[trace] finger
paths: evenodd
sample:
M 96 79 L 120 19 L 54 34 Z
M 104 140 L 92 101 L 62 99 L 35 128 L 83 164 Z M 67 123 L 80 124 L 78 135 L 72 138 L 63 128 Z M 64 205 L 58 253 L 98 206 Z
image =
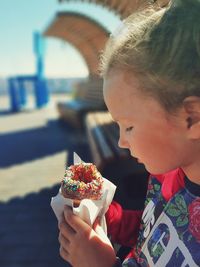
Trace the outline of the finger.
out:
M 58 227 L 60 231 L 60 226 L 61 222 L 64 222 L 65 220 L 64 215 L 64 211 L 61 216 L 61 218 L 58 222 Z
M 59 251 L 60 255 L 65 261 L 69 261 L 69 253 L 61 246 L 60 245 L 60 250 Z
M 74 215 L 72 210 L 70 208 L 66 207 L 65 206 L 64 212 L 64 216 L 66 221 L 69 225 L 75 232 L 86 231 L 91 229 L 89 225 L 82 220 L 81 218 L 76 215 Z
M 59 224 L 59 228 L 61 233 L 66 239 L 70 240 L 73 236 L 75 233 L 75 232 L 66 221 L 61 221 Z
M 59 235 L 58 239 L 61 246 L 67 251 L 69 250 L 69 244 L 70 244 L 69 240 L 64 237 L 60 232 Z

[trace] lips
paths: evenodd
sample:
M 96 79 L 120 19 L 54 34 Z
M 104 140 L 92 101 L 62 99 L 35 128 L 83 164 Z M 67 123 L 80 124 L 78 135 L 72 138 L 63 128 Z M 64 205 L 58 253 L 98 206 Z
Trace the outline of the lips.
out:
M 131 154 L 132 157 L 136 159 L 138 163 L 143 163 L 140 159 L 135 156 Z
M 137 162 L 143 164 L 143 162 L 138 158 L 136 158 Z

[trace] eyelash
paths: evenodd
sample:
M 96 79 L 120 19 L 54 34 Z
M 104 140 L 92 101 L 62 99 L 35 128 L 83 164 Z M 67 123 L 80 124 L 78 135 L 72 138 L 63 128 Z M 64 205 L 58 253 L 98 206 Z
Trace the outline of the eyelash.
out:
M 133 126 L 129 127 L 125 129 L 126 132 L 130 132 L 133 128 Z

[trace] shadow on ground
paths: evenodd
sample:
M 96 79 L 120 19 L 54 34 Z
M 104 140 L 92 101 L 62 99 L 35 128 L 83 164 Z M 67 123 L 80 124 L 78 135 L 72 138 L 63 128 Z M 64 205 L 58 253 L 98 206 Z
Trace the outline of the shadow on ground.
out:
M 60 258 L 59 253 L 58 234 L 57 221 L 50 207 L 50 203 L 51 197 L 57 194 L 59 185 L 54 186 L 54 187 L 42 190 L 38 193 L 33 193 L 29 194 L 23 198 L 14 198 L 5 203 L 0 202 L 0 266 L 3 267 L 58 267 L 70 266 Z
M 84 133 L 73 128 L 69 125 L 59 120 L 49 120 L 46 126 L 26 130 L 17 132 L 13 132 L 4 134 L 0 134 L 0 168 L 7 167 L 11 166 L 15 164 L 19 164 L 44 157 L 49 156 L 64 150 L 71 151 L 75 151 L 81 155 L 79 156 L 84 156 L 84 161 L 88 160 L 88 153 L 86 153 L 87 148 L 87 144 L 86 139 Z M 72 159 L 72 155 L 70 153 L 69 158 Z
M 7 202 L 0 202 L 0 267 L 65 267 L 70 266 L 60 258 L 59 253 L 58 233 L 57 220 L 50 206 L 51 197 L 57 194 L 59 186 L 58 184 L 51 188 L 46 188 L 37 193 L 30 193 L 23 197 L 18 197 L 12 198 Z M 9 133 L 0 135 L 0 168 L 6 168 L 16 164 L 22 164 L 29 161 L 52 155 L 61 151 L 67 151 L 67 165 L 73 163 L 73 152 L 75 151 L 86 161 L 90 161 L 90 155 L 85 134 L 74 129 L 69 125 L 58 120 L 49 120 L 46 126 L 38 128 Z M 28 177 L 23 177 L 23 179 L 28 179 Z

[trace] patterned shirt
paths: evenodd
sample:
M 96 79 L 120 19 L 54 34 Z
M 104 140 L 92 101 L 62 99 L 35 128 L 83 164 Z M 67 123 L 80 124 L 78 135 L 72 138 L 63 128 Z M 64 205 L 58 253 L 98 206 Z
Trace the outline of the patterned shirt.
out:
M 184 174 L 180 168 L 174 171 L 163 175 L 156 176 L 152 175 L 149 180 L 147 196 L 145 203 L 145 208 L 141 217 L 140 227 L 138 231 L 138 224 L 135 225 L 130 222 L 128 230 L 127 225 L 123 229 L 123 220 L 116 226 L 115 233 L 119 235 L 118 228 L 122 237 L 118 236 L 118 241 L 121 237 L 123 244 L 127 243 L 122 238 L 128 235 L 124 231 L 138 233 L 137 241 L 134 242 L 132 254 L 127 257 L 121 266 L 126 267 L 133 267 L 137 266 L 146 267 L 150 266 L 151 267 L 196 267 L 200 266 L 200 186 L 192 183 Z M 130 218 L 136 215 L 134 211 L 128 213 L 129 218 L 125 220 L 134 223 L 136 221 Z M 109 211 L 108 213 L 107 220 L 109 226 Z M 112 225 L 114 225 L 114 218 L 112 218 Z M 123 219 L 128 216 L 122 216 Z M 130 240 L 128 240 L 128 244 L 130 244 Z M 115 266 L 120 266 L 119 264 Z

